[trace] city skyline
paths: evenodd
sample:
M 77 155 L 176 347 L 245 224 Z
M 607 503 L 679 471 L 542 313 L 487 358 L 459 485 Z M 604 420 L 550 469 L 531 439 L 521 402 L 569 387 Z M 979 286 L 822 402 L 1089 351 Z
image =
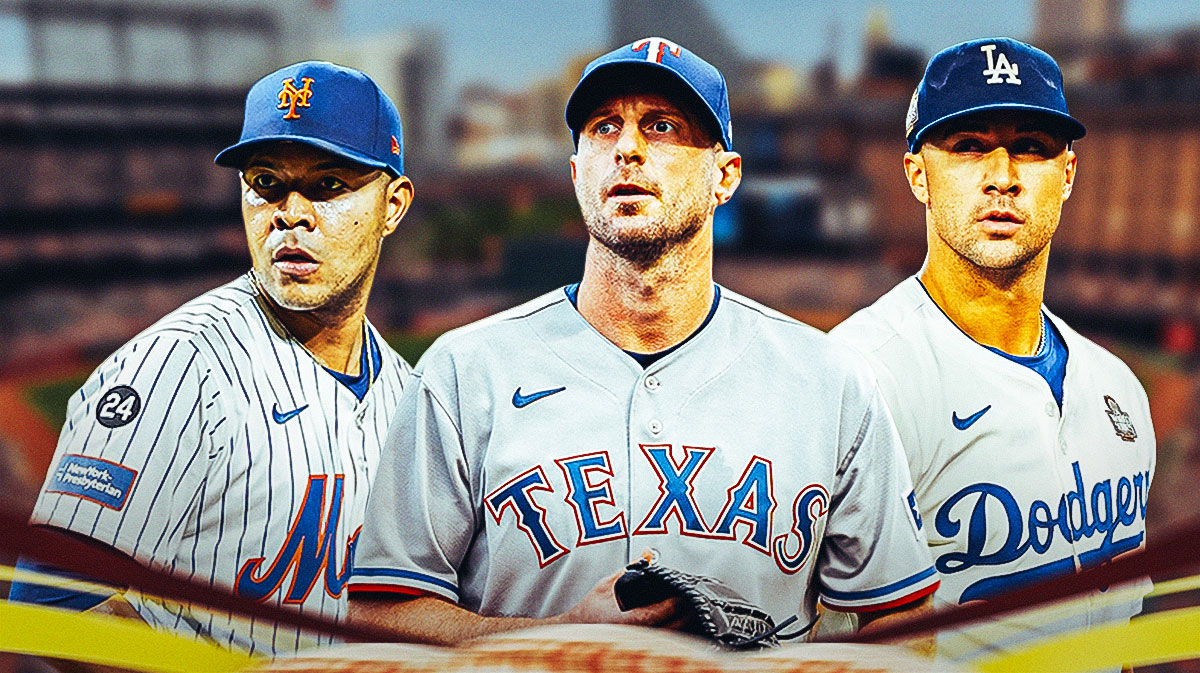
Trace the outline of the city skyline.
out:
M 571 60 L 587 53 L 600 53 L 617 45 L 609 45 L 609 2 L 602 0 L 564 0 L 554 3 L 535 3 L 524 0 L 498 0 L 484 5 L 466 0 L 432 3 L 343 0 L 337 6 L 341 36 L 345 40 L 398 30 L 436 32 L 444 50 L 446 90 L 454 95 L 466 85 L 481 84 L 505 91 L 518 91 L 535 82 L 558 77 Z M 862 47 L 873 12 L 882 10 L 893 41 L 929 53 L 963 40 L 1002 35 L 1033 40 L 1036 0 L 997 3 L 965 1 L 846 0 L 835 5 L 762 0 L 734 4 L 700 0 L 712 19 L 724 30 L 726 38 L 749 58 L 787 65 L 804 72 L 822 59 L 832 56 L 842 78 L 852 78 L 861 67 Z M 1124 0 L 1124 24 L 1129 34 L 1146 37 L 1200 24 L 1200 4 L 1184 1 Z M 781 27 L 762 31 L 761 26 Z

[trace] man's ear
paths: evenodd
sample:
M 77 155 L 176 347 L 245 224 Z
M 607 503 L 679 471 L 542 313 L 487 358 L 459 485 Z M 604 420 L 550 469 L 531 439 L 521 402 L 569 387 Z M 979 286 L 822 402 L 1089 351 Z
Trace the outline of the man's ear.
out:
M 917 200 L 926 205 L 930 204 L 924 158 L 920 153 L 914 154 L 910 152 L 904 155 L 904 168 L 910 189 Z
M 1069 198 L 1073 190 L 1073 185 L 1077 169 L 1077 158 L 1072 149 L 1066 149 L 1066 163 L 1064 169 L 1065 173 L 1064 178 L 1065 178 L 1062 198 L 1064 202 Z
M 576 181 L 577 175 L 576 158 L 574 154 L 569 158 L 569 163 L 571 171 L 571 179 L 573 183 Z
M 411 204 L 414 196 L 414 186 L 407 176 L 402 175 L 390 181 L 386 188 L 387 205 L 382 236 L 386 237 L 395 231 Z
M 730 200 L 740 183 L 742 175 L 742 159 L 739 153 L 727 151 L 718 151 L 717 156 L 718 167 L 721 172 L 721 176 L 716 186 L 715 197 L 718 205 L 722 205 Z

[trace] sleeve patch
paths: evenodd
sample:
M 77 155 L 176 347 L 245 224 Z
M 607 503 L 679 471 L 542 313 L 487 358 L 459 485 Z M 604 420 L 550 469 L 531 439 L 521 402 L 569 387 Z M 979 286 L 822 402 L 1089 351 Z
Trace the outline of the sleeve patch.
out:
M 112 388 L 105 392 L 97 405 L 96 414 L 97 421 L 102 425 L 109 428 L 116 428 L 126 425 L 135 419 L 141 408 L 141 401 L 137 392 L 129 386 L 121 385 Z
M 55 469 L 53 478 L 46 492 L 71 495 L 94 502 L 110 509 L 121 510 L 137 476 L 137 471 L 111 461 L 74 454 L 65 454 Z

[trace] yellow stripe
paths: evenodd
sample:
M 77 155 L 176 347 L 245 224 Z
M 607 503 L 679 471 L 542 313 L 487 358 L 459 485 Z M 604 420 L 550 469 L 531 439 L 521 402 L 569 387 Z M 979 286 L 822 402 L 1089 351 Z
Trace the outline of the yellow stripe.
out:
M 105 595 L 119 593 L 113 587 L 77 579 L 73 579 L 53 574 L 0 565 L 0 581 L 12 583 L 16 582 L 61 588 L 75 591 Z
M 982 658 L 971 663 L 980 673 L 1024 673 L 1028 671 L 1047 673 L 1078 673 L 1127 665 L 1138 666 L 1191 659 L 1200 657 L 1200 608 L 1185 608 L 1136 618 L 1125 624 L 1109 624 L 1040 641 L 1002 655 Z
M 76 612 L 0 600 L 0 651 L 59 658 L 118 667 L 148 673 L 229 673 L 242 670 L 263 660 L 252 656 L 232 651 L 211 643 L 182 637 L 159 631 L 136 621 L 103 615 Z

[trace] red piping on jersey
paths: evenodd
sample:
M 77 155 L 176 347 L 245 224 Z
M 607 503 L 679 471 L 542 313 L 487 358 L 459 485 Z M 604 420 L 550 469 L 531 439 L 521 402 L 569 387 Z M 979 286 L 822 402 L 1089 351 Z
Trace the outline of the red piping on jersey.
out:
M 934 592 L 940 586 L 940 580 L 930 585 L 905 596 L 880 604 L 875 604 L 855 606 L 837 605 L 831 604 L 823 599 L 824 603 L 833 609 L 843 612 L 863 613 L 887 609 L 903 605 L 924 597 Z
M 375 592 L 381 592 L 411 596 L 413 598 L 426 596 L 444 599 L 440 594 L 412 587 L 381 584 L 374 584 L 356 583 L 347 585 L 346 590 L 352 594 L 359 594 Z

